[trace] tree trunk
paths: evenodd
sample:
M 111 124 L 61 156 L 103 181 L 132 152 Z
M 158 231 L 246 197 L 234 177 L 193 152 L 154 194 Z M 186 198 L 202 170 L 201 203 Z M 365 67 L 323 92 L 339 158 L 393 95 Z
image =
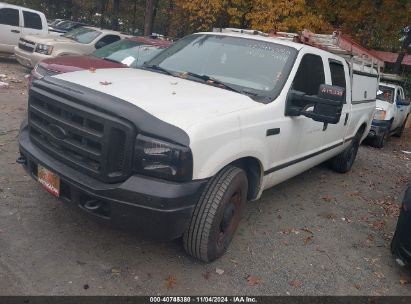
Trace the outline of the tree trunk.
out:
M 114 5 L 113 3 L 114 8 L 114 12 L 112 22 L 112 26 L 113 30 L 118 30 L 119 28 L 119 20 L 118 22 L 120 10 L 120 0 L 114 0 Z
M 154 4 L 155 0 L 146 0 L 145 20 L 144 25 L 144 34 L 145 36 L 149 36 L 152 34 L 154 18 Z
M 400 75 L 401 73 L 401 65 L 403 60 L 405 56 L 408 52 L 408 48 L 411 43 L 411 32 L 408 32 L 407 36 L 403 42 L 400 54 L 398 56 L 396 62 L 394 66 L 394 74 Z

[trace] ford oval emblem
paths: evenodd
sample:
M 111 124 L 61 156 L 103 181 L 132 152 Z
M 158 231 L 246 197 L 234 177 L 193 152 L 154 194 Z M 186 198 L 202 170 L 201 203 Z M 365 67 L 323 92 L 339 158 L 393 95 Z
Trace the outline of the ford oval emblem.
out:
M 66 131 L 61 127 L 57 125 L 53 124 L 51 125 L 49 125 L 49 130 L 52 135 L 56 138 L 60 140 L 63 140 L 68 137 L 66 136 L 68 135 Z

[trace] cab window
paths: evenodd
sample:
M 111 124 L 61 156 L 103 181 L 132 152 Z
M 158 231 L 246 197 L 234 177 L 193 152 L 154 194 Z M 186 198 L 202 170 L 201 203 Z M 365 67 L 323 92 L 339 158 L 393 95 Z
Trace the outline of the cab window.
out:
M 103 47 L 119 40 L 120 40 L 120 37 L 115 35 L 107 35 L 98 41 L 95 46 L 96 49 L 99 49 Z
M 42 28 L 42 24 L 41 17 L 36 13 L 25 11 L 23 11 L 24 23 L 24 27 L 27 28 L 41 30 Z
M 346 88 L 346 80 L 344 68 L 343 64 L 341 62 L 334 60 L 330 60 L 329 64 L 331 73 L 332 85 L 341 87 Z
M 308 95 L 317 95 L 319 91 L 320 86 L 325 83 L 325 76 L 323 62 L 321 57 L 317 55 L 311 54 L 306 54 L 302 59 L 296 75 L 293 82 L 292 89 L 294 90 L 303 92 Z
M 3 8 L 1 9 L 0 10 L 0 24 L 8 25 L 13 26 L 19 26 L 19 11 L 16 9 L 7 8 Z

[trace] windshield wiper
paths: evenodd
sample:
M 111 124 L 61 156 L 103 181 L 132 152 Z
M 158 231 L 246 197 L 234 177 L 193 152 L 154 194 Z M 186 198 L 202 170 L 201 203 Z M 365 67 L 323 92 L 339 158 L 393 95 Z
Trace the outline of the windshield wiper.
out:
M 185 75 L 187 75 L 194 78 L 200 79 L 209 84 L 213 84 L 223 88 L 237 93 L 256 96 L 257 94 L 241 90 L 239 90 L 224 82 L 213 77 L 206 75 L 202 75 L 191 72 L 184 72 L 180 74 L 180 75 L 183 79 Z
M 142 69 L 146 69 L 162 72 L 169 75 L 173 76 L 177 76 L 174 73 L 168 70 L 157 65 L 145 65 L 141 66 Z

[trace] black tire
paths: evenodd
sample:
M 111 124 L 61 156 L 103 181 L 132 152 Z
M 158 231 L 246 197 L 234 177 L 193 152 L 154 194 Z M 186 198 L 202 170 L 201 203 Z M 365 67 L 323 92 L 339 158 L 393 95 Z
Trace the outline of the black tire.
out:
M 233 166 L 228 166 L 217 174 L 207 185 L 200 198 L 196 206 L 188 228 L 183 237 L 183 243 L 185 251 L 190 255 L 204 262 L 210 262 L 222 256 L 226 251 L 234 235 L 240 221 L 243 209 L 247 198 L 248 182 L 246 174 L 243 170 Z
M 384 133 L 383 135 L 376 138 L 375 139 L 373 145 L 375 147 L 380 149 L 384 147 L 388 140 L 390 135 L 389 134 L 389 127 Z
M 358 132 L 351 142 L 350 146 L 346 148 L 343 152 L 332 159 L 331 158 L 330 165 L 331 169 L 337 172 L 341 173 L 345 173 L 351 170 L 357 155 L 360 144 L 361 136 L 362 136 L 362 132 Z
M 394 136 L 399 137 L 401 137 L 403 135 L 405 127 L 407 122 L 408 116 L 407 117 L 401 127 L 395 132 Z

